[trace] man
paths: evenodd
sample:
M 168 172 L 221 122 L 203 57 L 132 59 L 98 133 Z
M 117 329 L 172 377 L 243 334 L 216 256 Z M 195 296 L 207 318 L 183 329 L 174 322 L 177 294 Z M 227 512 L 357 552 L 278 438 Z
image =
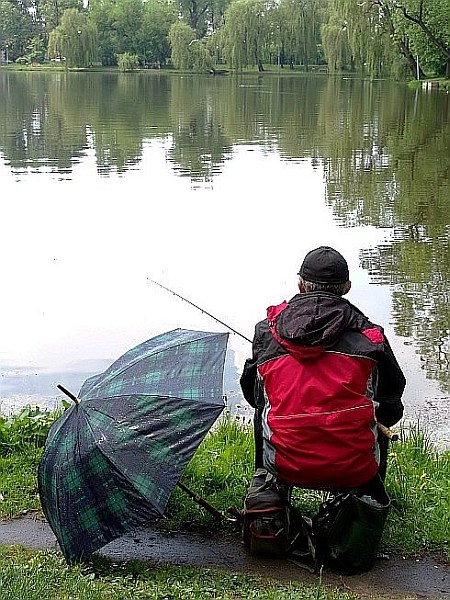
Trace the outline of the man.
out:
M 288 302 L 267 308 L 267 318 L 256 325 L 252 358 L 246 361 L 240 383 L 245 398 L 255 409 L 255 466 L 260 476 L 265 470 L 286 485 L 329 490 L 338 490 L 368 487 L 369 491 L 383 482 L 386 470 L 387 439 L 380 435 L 377 422 L 389 427 L 401 420 L 403 412 L 401 397 L 405 386 L 405 379 L 381 327 L 370 322 L 364 314 L 343 297 L 351 288 L 347 263 L 339 252 L 327 246 L 322 246 L 307 253 L 299 272 L 298 293 Z

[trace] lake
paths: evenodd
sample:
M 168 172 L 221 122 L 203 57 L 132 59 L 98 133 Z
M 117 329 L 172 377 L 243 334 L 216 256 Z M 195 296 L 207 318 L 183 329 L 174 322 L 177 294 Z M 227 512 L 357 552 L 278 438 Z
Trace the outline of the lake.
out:
M 421 422 L 439 445 L 450 445 L 448 342 L 449 332 L 449 159 L 450 155 L 449 94 L 410 89 L 403 83 L 321 75 L 292 75 L 285 69 L 273 74 L 229 76 L 190 76 L 160 72 L 128 73 L 0 72 L 0 182 L 2 282 L 0 326 L 0 408 L 5 413 L 26 404 L 56 407 L 60 398 L 57 382 L 76 393 L 85 378 L 103 369 L 131 347 L 159 333 L 176 328 L 224 331 L 222 324 L 149 281 L 153 279 L 175 291 L 249 338 L 268 306 L 295 295 L 298 270 L 306 251 L 323 244 L 337 248 L 348 260 L 353 286 L 347 298 L 384 328 L 408 381 L 405 393 L 405 424 Z M 237 380 L 251 346 L 242 336 L 231 333 L 224 388 L 233 406 L 242 403 Z

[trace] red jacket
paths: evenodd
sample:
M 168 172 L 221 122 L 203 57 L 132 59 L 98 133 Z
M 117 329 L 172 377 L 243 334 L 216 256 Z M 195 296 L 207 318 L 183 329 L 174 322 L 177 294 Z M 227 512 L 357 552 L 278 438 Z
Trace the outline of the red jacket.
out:
M 377 418 L 388 427 L 398 421 L 404 412 L 401 398 L 405 385 L 405 379 L 381 328 L 371 323 L 357 308 L 341 297 L 321 291 L 296 295 L 290 302 L 268 308 L 268 318 L 256 326 L 253 344 L 253 357 L 246 362 L 241 382 L 245 398 L 254 406 L 263 407 L 263 428 L 264 462 L 266 468 L 287 483 L 304 487 L 330 489 L 361 486 L 372 478 L 378 470 Z

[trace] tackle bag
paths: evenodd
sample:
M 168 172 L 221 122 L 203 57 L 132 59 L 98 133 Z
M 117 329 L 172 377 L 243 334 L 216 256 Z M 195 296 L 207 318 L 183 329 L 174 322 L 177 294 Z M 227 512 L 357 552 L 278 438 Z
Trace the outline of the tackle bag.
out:
M 242 534 L 244 543 L 251 554 L 269 556 L 281 556 L 289 550 L 292 533 L 292 526 L 291 511 L 289 505 L 289 500 L 291 488 L 277 482 L 276 478 L 264 469 L 260 468 L 256 471 L 244 501 L 243 522 Z
M 313 517 L 312 528 L 316 553 L 316 561 L 342 573 L 350 575 L 367 571 L 371 569 L 376 558 L 385 524 L 390 509 L 390 499 L 384 491 L 382 497 L 378 494 L 376 499 L 368 495 L 359 496 L 354 493 L 341 493 L 321 505 L 317 514 Z

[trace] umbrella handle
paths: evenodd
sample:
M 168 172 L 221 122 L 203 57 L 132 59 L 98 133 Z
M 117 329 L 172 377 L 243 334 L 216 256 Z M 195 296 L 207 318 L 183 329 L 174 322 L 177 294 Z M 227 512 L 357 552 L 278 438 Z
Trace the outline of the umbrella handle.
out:
M 399 435 L 391 430 L 391 429 L 382 424 L 382 423 L 378 422 L 377 425 L 378 428 L 381 433 L 386 436 L 389 440 L 393 441 L 397 441 L 399 439 Z
M 197 503 L 204 508 L 214 516 L 218 519 L 222 521 L 236 522 L 236 519 L 227 517 L 224 515 L 217 509 L 186 486 L 179 481 L 176 485 L 182 490 L 189 496 Z
M 73 394 L 63 386 L 61 384 L 57 384 L 57 388 L 59 389 L 65 394 L 74 402 L 78 405 L 80 402 L 80 400 Z

